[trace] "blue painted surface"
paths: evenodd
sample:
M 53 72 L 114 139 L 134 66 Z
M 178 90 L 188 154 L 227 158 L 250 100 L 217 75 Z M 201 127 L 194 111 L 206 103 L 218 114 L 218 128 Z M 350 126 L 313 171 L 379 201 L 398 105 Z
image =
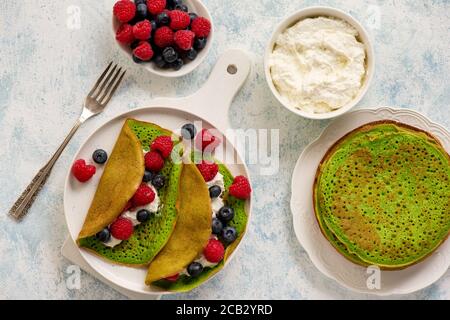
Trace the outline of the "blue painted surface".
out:
M 290 177 L 296 160 L 305 146 L 319 135 L 328 122 L 317 122 L 296 117 L 281 107 L 271 95 L 265 83 L 263 69 L 263 52 L 274 26 L 286 15 L 309 5 L 330 5 L 348 11 L 367 26 L 374 42 L 377 62 L 374 80 L 360 106 L 391 105 L 418 110 L 450 130 L 450 37 L 450 1 L 338 1 L 204 0 L 215 20 L 216 40 L 206 61 L 192 74 L 178 80 L 162 79 L 151 75 L 120 53 L 112 37 L 110 27 L 112 1 L 56 1 L 42 0 L 37 2 L 4 1 L 0 2 L 0 127 L 1 157 L 0 175 L 2 190 L 0 197 L 0 298 L 81 299 L 107 299 L 124 297 L 83 272 L 80 290 L 68 290 L 66 284 L 68 262 L 60 255 L 60 248 L 67 234 L 62 203 L 64 177 L 74 153 L 83 140 L 100 124 L 120 112 L 144 105 L 155 96 L 182 96 L 193 92 L 201 86 L 221 52 L 233 47 L 247 50 L 255 63 L 250 77 L 231 107 L 230 118 L 233 128 L 280 128 L 280 171 L 277 177 L 258 176 L 256 167 L 251 167 L 255 196 L 253 221 L 236 257 L 215 279 L 186 295 L 173 295 L 165 298 L 190 298 L 233 299 L 238 298 L 296 299 L 375 298 L 350 292 L 324 277 L 312 264 L 294 236 L 288 203 L 290 198 Z M 19 225 L 5 215 L 13 202 L 64 137 L 78 114 L 83 98 L 97 75 L 112 58 L 129 69 L 128 77 L 104 113 L 86 124 L 77 134 L 55 167 L 52 175 L 32 208 L 29 216 Z M 406 299 L 450 299 L 450 272 L 430 287 L 416 293 L 399 297 Z M 77 5 L 81 11 L 81 29 L 67 29 L 67 7 Z M 379 24 L 374 23 L 373 12 L 379 12 Z

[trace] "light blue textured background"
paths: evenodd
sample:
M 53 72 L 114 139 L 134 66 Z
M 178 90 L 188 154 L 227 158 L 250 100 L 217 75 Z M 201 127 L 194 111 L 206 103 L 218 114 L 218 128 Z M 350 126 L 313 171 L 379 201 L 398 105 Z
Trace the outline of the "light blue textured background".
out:
M 63 213 L 63 181 L 74 153 L 85 138 L 100 124 L 120 112 L 144 105 L 155 96 L 182 96 L 193 92 L 201 86 L 221 52 L 233 47 L 245 49 L 253 59 L 254 67 L 249 79 L 231 107 L 230 120 L 234 128 L 281 128 L 280 171 L 277 177 L 257 176 L 258 168 L 252 168 L 255 200 L 252 224 L 237 256 L 224 271 L 209 283 L 185 295 L 173 295 L 166 298 L 191 298 L 231 299 L 240 298 L 289 299 L 338 298 L 353 299 L 374 297 L 352 293 L 324 277 L 311 263 L 294 236 L 289 208 L 291 171 L 303 148 L 317 136 L 328 123 L 302 119 L 281 108 L 269 92 L 263 74 L 263 52 L 272 30 L 282 17 L 306 6 L 321 4 L 334 6 L 350 13 L 366 25 L 374 41 L 377 62 L 374 80 L 360 106 L 391 105 L 418 110 L 450 130 L 450 0 L 422 1 L 390 0 L 380 1 L 204 0 L 215 20 L 216 40 L 206 62 L 189 76 L 176 80 L 163 79 L 152 76 L 118 51 L 110 30 L 112 1 L 64 0 L 0 1 L 0 186 L 0 298 L 77 299 L 108 299 L 124 297 L 83 272 L 80 290 L 67 290 L 65 282 L 68 263 L 60 254 L 60 247 L 68 234 Z M 6 216 L 8 209 L 33 176 L 62 140 L 77 117 L 83 98 L 99 73 L 112 58 L 129 69 L 126 80 L 104 113 L 84 125 L 74 138 L 60 159 L 27 218 L 17 225 Z M 430 287 L 413 294 L 399 297 L 407 299 L 450 299 L 450 272 Z M 78 31 L 66 28 L 67 9 L 71 4 L 81 8 L 81 27 Z M 369 23 L 368 18 L 375 8 L 380 14 L 380 25 Z

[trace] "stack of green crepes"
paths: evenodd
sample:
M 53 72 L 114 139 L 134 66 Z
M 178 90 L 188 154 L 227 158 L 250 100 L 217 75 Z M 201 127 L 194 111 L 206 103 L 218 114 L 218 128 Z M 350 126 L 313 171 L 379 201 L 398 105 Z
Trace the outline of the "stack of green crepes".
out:
M 417 263 L 432 253 L 448 237 L 450 228 L 450 157 L 439 142 L 432 136 L 418 129 L 402 124 L 390 121 L 384 121 L 365 125 L 349 133 L 332 146 L 323 159 L 318 169 L 314 186 L 314 201 L 315 213 L 323 234 L 340 253 L 355 263 L 362 265 L 376 265 L 383 269 L 401 269 Z

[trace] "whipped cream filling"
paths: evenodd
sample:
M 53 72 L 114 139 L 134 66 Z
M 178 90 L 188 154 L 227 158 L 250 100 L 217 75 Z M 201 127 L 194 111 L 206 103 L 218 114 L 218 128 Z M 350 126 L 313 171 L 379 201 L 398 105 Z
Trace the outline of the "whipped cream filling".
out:
M 197 258 L 192 262 L 197 262 L 201 264 L 203 267 L 204 268 L 209 267 L 213 267 L 217 265 L 219 263 L 215 263 L 208 261 L 205 257 L 203 253 Z M 187 268 L 186 266 L 179 274 L 180 276 L 183 275 L 190 276 L 187 270 Z M 214 239 L 218 240 L 218 237 L 215 235 L 211 235 L 210 239 Z
M 358 33 L 355 28 L 343 20 L 323 17 L 303 19 L 280 34 L 277 39 L 269 63 L 272 80 L 284 103 L 295 108 L 311 113 L 326 113 L 340 108 L 349 103 L 357 96 L 360 91 L 366 71 L 365 61 L 366 57 L 364 45 L 357 39 Z
M 222 198 L 221 197 L 217 197 L 217 198 L 211 200 L 212 212 L 212 217 L 215 218 L 219 210 L 224 206 L 224 202 Z
M 218 172 L 213 179 L 207 182 L 206 183 L 208 187 L 209 188 L 215 185 L 219 186 L 221 189 L 223 194 L 225 188 L 224 184 L 224 180 L 223 175 L 219 172 Z
M 137 220 L 137 212 L 142 209 L 145 209 L 152 213 L 156 214 L 158 212 L 160 204 L 160 198 L 156 189 L 149 181 L 147 184 L 152 190 L 155 194 L 155 199 L 150 203 L 146 205 L 137 207 L 132 210 L 134 211 L 127 210 L 119 216 L 128 219 L 132 222 L 133 226 L 135 227 L 142 223 Z M 111 235 L 109 241 L 103 244 L 111 248 L 116 246 L 122 242 L 122 240 L 116 238 Z
M 213 186 L 215 185 L 220 187 L 221 189 L 221 194 L 216 198 L 211 199 L 212 213 L 212 217 L 215 218 L 219 210 L 224 206 L 224 202 L 222 198 L 225 189 L 223 176 L 219 171 L 214 178 L 210 181 L 206 182 L 208 189 Z

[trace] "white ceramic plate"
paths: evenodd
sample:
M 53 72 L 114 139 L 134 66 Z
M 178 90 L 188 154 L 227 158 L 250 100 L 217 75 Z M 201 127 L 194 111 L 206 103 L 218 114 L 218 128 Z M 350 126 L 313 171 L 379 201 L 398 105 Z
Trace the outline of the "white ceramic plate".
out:
M 202 126 L 206 128 L 215 128 L 224 134 L 228 126 L 228 108 L 234 96 L 238 91 L 248 76 L 250 68 L 250 61 L 244 53 L 238 50 L 230 50 L 220 58 L 206 84 L 196 93 L 188 97 L 176 99 L 158 99 L 152 102 L 150 107 L 141 108 L 124 113 L 107 122 L 93 133 L 82 145 L 74 157 L 72 162 L 79 158 L 90 159 L 93 151 L 99 148 L 104 149 L 110 154 L 125 119 L 130 117 L 136 119 L 155 123 L 163 127 L 174 131 L 180 129 L 182 125 L 189 122 L 202 121 Z M 97 165 L 97 173 L 88 183 L 82 184 L 72 178 L 69 167 L 67 172 L 64 194 L 64 207 L 66 220 L 71 238 L 76 240 L 83 223 L 104 168 Z M 141 294 L 164 294 L 171 293 L 155 287 L 149 287 L 144 284 L 147 268 L 134 268 L 116 265 L 106 261 L 85 250 L 80 250 L 80 254 L 92 268 L 109 281 L 128 290 Z M 226 148 L 222 155 L 224 159 L 232 159 L 237 156 L 237 164 L 226 164 L 233 175 L 243 175 L 249 177 L 248 170 L 237 150 L 233 148 Z M 251 199 L 246 204 L 246 212 L 248 216 L 248 227 L 251 217 Z M 223 145 L 233 146 L 233 142 L 224 137 Z M 210 112 L 210 101 L 214 101 L 215 113 Z M 227 70 L 230 65 L 234 66 L 235 73 L 230 74 Z M 237 250 L 235 250 L 228 260 L 226 264 L 233 258 Z
M 355 18 L 341 10 L 335 8 L 323 6 L 316 6 L 302 9 L 283 19 L 275 29 L 266 48 L 264 60 L 264 70 L 267 83 L 273 94 L 280 103 L 287 109 L 296 114 L 306 118 L 315 119 L 326 119 L 338 117 L 353 108 L 363 97 L 367 91 L 373 77 L 375 66 L 375 59 L 373 47 L 368 33 L 365 29 Z M 275 43 L 279 35 L 294 24 L 304 19 L 308 18 L 321 17 L 321 16 L 338 18 L 347 22 L 355 28 L 358 32 L 360 41 L 364 44 L 366 53 L 366 74 L 361 88 L 357 96 L 350 102 L 339 109 L 326 113 L 311 113 L 303 111 L 286 104 L 273 83 L 270 70 L 269 60 L 274 48 Z
M 441 245 L 434 253 L 423 261 L 404 270 L 392 271 L 380 271 L 380 289 L 372 288 L 366 284 L 373 279 L 373 271 L 352 263 L 337 252 L 322 234 L 314 214 L 313 203 L 313 186 L 315 174 L 319 164 L 328 149 L 340 138 L 350 131 L 367 123 L 380 120 L 392 120 L 408 124 L 431 133 L 440 140 L 446 150 L 450 153 L 450 134 L 441 126 L 432 122 L 422 115 L 411 110 L 382 107 L 378 109 L 365 109 L 352 112 L 333 121 L 324 131 L 319 138 L 310 144 L 303 152 L 297 162 L 292 177 L 292 185 L 291 208 L 295 233 L 300 243 L 306 251 L 314 265 L 324 274 L 344 286 L 358 292 L 380 295 L 407 294 L 425 288 L 439 279 L 448 269 L 450 265 L 450 239 Z
M 196 59 L 185 64 L 180 70 L 162 69 L 156 67 L 153 62 L 139 64 L 151 73 L 164 77 L 180 77 L 188 74 L 199 66 L 207 56 L 213 42 L 214 36 L 214 26 L 212 18 L 206 6 L 199 0 L 185 0 L 184 3 L 189 7 L 189 12 L 193 12 L 200 16 L 207 18 L 211 23 L 211 31 L 207 38 L 208 40 L 206 46 L 200 51 L 199 51 Z M 112 35 L 113 39 L 125 54 L 132 60 L 132 51 L 129 46 L 119 43 L 115 38 L 116 32 L 121 23 L 112 15 Z

